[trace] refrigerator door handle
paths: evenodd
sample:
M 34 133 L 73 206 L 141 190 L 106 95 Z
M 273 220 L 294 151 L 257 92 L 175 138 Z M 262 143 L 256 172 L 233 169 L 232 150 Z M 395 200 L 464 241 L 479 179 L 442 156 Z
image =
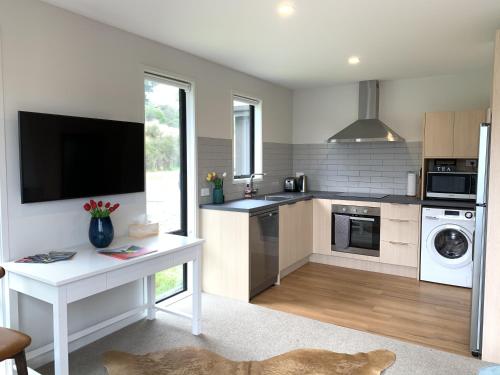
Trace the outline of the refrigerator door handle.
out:
M 478 164 L 478 171 L 476 189 L 476 201 L 478 205 L 486 203 L 487 196 L 488 190 L 488 178 L 489 162 L 490 140 L 490 132 L 491 128 L 490 124 L 482 123 L 480 129 L 479 143 Z

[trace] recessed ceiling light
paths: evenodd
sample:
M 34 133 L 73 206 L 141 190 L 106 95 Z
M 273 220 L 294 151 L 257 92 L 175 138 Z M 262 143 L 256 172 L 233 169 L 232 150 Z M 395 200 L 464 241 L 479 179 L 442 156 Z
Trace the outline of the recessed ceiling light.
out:
M 278 14 L 282 17 L 288 17 L 292 15 L 295 11 L 294 5 L 293 3 L 289 1 L 285 1 L 285 2 L 280 3 L 277 8 L 277 10 Z
M 356 56 L 352 56 L 348 58 L 348 62 L 349 64 L 354 65 L 358 64 L 360 61 L 359 57 Z

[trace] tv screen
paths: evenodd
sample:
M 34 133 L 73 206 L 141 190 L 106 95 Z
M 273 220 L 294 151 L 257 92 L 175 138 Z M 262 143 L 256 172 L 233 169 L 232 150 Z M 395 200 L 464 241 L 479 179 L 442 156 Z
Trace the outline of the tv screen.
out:
M 77 117 L 27 112 L 19 112 L 20 165 L 21 169 L 21 203 L 28 203 L 117 194 L 143 192 L 145 187 L 144 150 L 144 124 L 136 123 Z

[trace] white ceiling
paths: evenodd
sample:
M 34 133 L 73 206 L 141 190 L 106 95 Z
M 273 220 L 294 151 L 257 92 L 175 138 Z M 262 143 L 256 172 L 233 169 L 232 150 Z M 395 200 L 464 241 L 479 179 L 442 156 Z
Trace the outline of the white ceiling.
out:
M 491 66 L 494 32 L 500 25 L 500 0 L 294 0 L 296 11 L 290 18 L 282 19 L 276 13 L 278 0 L 54 0 L 43 1 L 102 22 L 177 48 L 264 79 L 292 88 L 324 86 L 336 83 L 372 79 L 395 79 L 457 73 Z M 347 58 L 352 55 L 360 56 L 361 63 L 356 66 L 347 65 Z

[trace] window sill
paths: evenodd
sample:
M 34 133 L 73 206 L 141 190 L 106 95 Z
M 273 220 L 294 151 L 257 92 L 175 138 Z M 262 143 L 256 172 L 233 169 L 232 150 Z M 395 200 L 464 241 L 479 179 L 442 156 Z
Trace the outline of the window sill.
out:
M 185 291 L 180 293 L 163 301 L 155 303 L 159 306 L 162 307 L 166 307 L 176 303 L 192 295 L 192 291 L 188 290 Z
M 240 178 L 238 179 L 233 179 L 232 182 L 234 184 L 249 184 L 250 182 L 250 178 Z M 254 182 L 261 182 L 265 179 L 262 178 L 262 176 L 258 176 L 253 179 Z

